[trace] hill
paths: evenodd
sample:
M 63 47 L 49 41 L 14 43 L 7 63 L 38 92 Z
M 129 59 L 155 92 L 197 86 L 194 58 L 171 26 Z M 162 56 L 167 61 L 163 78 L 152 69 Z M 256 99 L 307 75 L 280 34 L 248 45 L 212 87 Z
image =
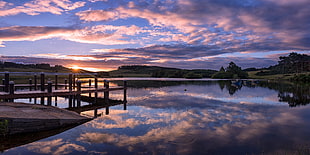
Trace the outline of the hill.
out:
M 76 72 L 75 70 L 59 65 L 52 66 L 49 64 L 43 64 L 45 63 L 39 64 L 22 64 L 11 62 L 1 62 L 0 60 L 0 72 L 6 72 L 4 71 L 15 72 L 52 72 L 57 73 L 55 72 L 62 73 Z M 82 70 L 77 71 L 86 73 L 90 71 Z
M 173 68 L 155 66 L 153 66 L 131 65 L 133 66 L 120 66 L 117 70 L 111 71 L 109 72 L 109 76 L 114 77 L 158 77 L 177 78 L 209 78 L 217 71 L 213 70 L 196 69 L 192 70 Z

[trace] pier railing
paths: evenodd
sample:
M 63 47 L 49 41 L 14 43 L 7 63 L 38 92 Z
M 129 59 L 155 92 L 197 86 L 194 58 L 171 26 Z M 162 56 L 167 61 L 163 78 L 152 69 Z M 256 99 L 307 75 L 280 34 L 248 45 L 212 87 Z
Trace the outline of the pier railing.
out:
M 124 81 L 123 86 L 118 86 L 110 87 L 110 82 L 106 80 L 100 80 L 96 77 L 85 79 L 78 79 L 75 74 L 70 73 L 66 75 L 69 77 L 64 79 L 64 83 L 59 82 L 58 74 L 53 74 L 55 79 L 47 78 L 45 73 L 40 73 L 40 75 L 34 74 L 32 79 L 30 77 L 27 84 L 15 84 L 15 82 L 10 79 L 10 74 L 15 74 L 8 72 L 4 72 L 4 77 L 0 86 L 0 100 L 12 102 L 14 99 L 21 98 L 28 98 L 45 97 L 62 96 L 77 95 L 86 94 L 88 93 L 90 97 L 93 92 L 96 99 L 97 97 L 97 92 L 104 92 L 104 99 L 107 103 L 109 100 L 109 92 L 117 90 L 124 90 L 124 94 L 123 101 L 125 102 L 127 101 L 126 92 L 127 87 L 127 83 L 128 82 Z M 25 89 L 22 91 L 16 91 L 17 86 Z M 102 83 L 104 85 L 98 85 Z

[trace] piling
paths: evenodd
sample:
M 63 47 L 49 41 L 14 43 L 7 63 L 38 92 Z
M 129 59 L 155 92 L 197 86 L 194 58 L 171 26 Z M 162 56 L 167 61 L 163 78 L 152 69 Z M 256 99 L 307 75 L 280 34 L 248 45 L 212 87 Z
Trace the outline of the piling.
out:
M 73 74 L 73 89 L 77 88 L 76 87 L 76 76 L 77 75 Z
M 82 81 L 78 80 L 76 82 L 77 87 L 77 91 L 78 93 L 76 97 L 77 97 L 77 107 L 80 107 L 81 105 L 81 85 Z
M 81 89 L 81 85 L 82 81 L 78 80 L 76 82 L 77 86 L 77 90 L 80 95 Z
M 95 87 L 97 90 L 98 86 L 98 79 L 96 77 L 94 83 L 95 81 Z
M 14 81 L 10 81 L 9 84 L 9 94 L 14 94 L 15 89 L 14 85 Z
M 123 99 L 124 103 L 128 102 L 127 101 L 127 81 L 123 81 L 123 86 L 124 90 L 123 91 L 123 96 L 124 94 Z
M 40 81 L 41 91 L 44 91 L 45 89 L 45 74 L 43 73 L 41 73 L 40 77 Z
M 29 89 L 31 92 L 32 88 L 32 79 L 30 77 L 29 82 Z
M 5 73 L 5 78 L 4 87 L 5 85 L 4 90 L 5 92 L 9 92 L 9 86 L 10 76 L 8 72 Z
M 34 78 L 34 90 L 37 90 L 37 75 L 35 73 Z
M 109 106 L 107 106 L 106 109 L 106 113 L 104 114 L 109 115 Z
M 52 81 L 48 81 L 48 93 L 52 93 Z
M 64 80 L 65 89 L 67 89 L 67 79 Z
M 56 73 L 55 78 L 55 90 L 59 89 L 58 88 L 58 75 Z
M 109 82 L 110 81 L 104 80 L 104 87 L 108 90 L 104 91 L 104 99 L 105 103 L 108 103 L 109 101 Z
M 72 74 L 69 74 L 69 91 L 72 91 L 72 80 L 73 82 L 72 78 Z
M 91 79 L 89 79 L 89 88 L 91 88 Z M 89 93 L 89 97 L 91 97 L 91 93 Z
M 43 104 L 44 106 L 44 97 L 41 97 L 40 101 L 42 106 Z
M 2 85 L 5 86 L 5 79 L 2 79 Z M 5 91 L 5 87 L 3 87 L 3 91 Z

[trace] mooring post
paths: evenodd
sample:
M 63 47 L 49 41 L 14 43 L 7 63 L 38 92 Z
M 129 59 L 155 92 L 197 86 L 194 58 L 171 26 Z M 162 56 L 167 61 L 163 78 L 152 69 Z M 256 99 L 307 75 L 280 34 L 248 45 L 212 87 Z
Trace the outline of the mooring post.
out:
M 40 101 L 41 105 L 44 105 L 44 97 L 41 97 Z
M 81 85 L 82 81 L 78 80 L 76 81 L 77 89 L 77 93 L 79 94 L 76 95 L 77 103 L 77 107 L 80 107 L 81 105 Z
M 32 79 L 30 77 L 29 82 L 29 89 L 31 92 L 32 88 Z
M 14 94 L 15 89 L 14 85 L 14 81 L 10 81 L 9 84 L 9 94 Z
M 89 88 L 91 88 L 91 79 L 89 79 Z M 91 93 L 89 93 L 89 97 L 91 97 Z
M 72 108 L 72 101 L 73 99 L 71 94 L 69 97 L 69 108 Z
M 104 114 L 109 115 L 109 106 L 107 106 L 106 109 L 106 113 Z
M 95 87 L 97 90 L 98 86 L 98 79 L 97 78 L 93 79 L 95 80 Z
M 73 74 L 73 89 L 77 88 L 76 87 L 76 76 L 77 75 Z
M 77 90 L 80 95 L 81 89 L 81 85 L 82 81 L 78 80 L 76 82 L 77 86 Z
M 9 87 L 10 77 L 9 72 L 5 72 L 5 81 L 4 86 L 5 84 L 4 90 L 5 92 L 9 92 Z
M 5 79 L 2 79 L 3 91 L 5 91 Z
M 127 81 L 123 81 L 123 86 L 124 92 L 123 96 L 124 94 L 123 98 L 123 102 L 126 103 L 127 101 Z
M 94 109 L 94 118 L 97 118 L 98 116 L 98 109 L 96 109 L 98 108 Z
M 104 99 L 105 103 L 108 103 L 109 101 L 109 81 L 108 80 L 104 80 L 104 86 L 106 90 L 104 92 Z
M 34 78 L 34 90 L 37 90 L 37 75 L 35 73 Z
M 54 97 L 55 101 L 55 105 L 57 108 L 57 96 Z
M 58 88 L 58 76 L 59 75 L 55 74 L 55 90 L 59 89 Z
M 50 106 L 52 105 L 52 97 L 50 96 L 48 97 L 47 98 L 47 105 Z
M 72 78 L 72 74 L 69 74 L 69 91 L 72 91 L 72 80 L 73 82 Z
M 40 81 L 41 91 L 44 91 L 45 89 L 45 75 L 46 74 L 42 73 L 40 75 Z
M 67 79 L 64 80 L 65 89 L 67 89 Z
M 48 82 L 48 93 L 52 93 L 52 81 L 48 81 L 47 84 Z

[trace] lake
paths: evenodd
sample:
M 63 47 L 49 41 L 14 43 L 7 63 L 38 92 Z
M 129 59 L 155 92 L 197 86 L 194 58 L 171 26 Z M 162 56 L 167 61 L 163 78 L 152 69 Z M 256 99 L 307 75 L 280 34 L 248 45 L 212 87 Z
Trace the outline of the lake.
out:
M 234 83 L 230 81 L 202 80 L 185 80 L 150 79 L 146 80 L 140 79 L 128 79 L 127 103 L 109 107 L 109 115 L 105 114 L 106 108 L 99 109 L 95 112 L 101 115 L 89 122 L 54 135 L 3 151 L 2 154 L 101 154 L 176 154 L 180 155 L 195 154 L 310 154 L 310 100 L 310 85 L 285 83 L 276 83 L 265 81 L 244 81 L 240 83 Z M 58 97 L 56 103 L 58 107 L 64 108 L 68 107 L 67 98 Z M 111 92 L 110 97 L 117 100 L 123 98 L 123 91 Z M 94 115 L 94 111 L 90 110 L 82 113 L 89 116 Z M 27 99 L 19 99 L 15 102 L 34 102 Z M 112 85 L 119 85 L 122 81 L 111 81 Z M 89 104 L 85 102 L 81 104 Z

